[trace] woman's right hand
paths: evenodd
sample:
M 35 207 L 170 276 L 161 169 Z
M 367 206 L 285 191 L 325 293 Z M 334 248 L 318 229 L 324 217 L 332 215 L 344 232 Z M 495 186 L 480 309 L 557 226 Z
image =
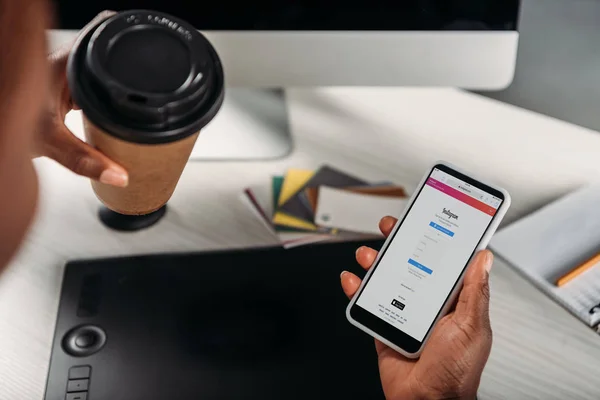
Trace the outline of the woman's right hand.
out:
M 454 310 L 444 317 L 436 324 L 420 358 L 416 360 L 407 359 L 379 341 L 375 341 L 378 357 L 381 380 L 387 400 L 432 399 L 475 399 L 481 376 L 491 350 L 492 334 L 489 317 L 489 292 L 488 279 L 493 260 L 493 254 L 487 250 L 478 253 L 469 267 L 465 277 L 463 286 Z M 356 275 L 345 271 L 341 277 L 342 288 L 350 299 L 359 288 L 361 281 Z M 366 247 L 362 247 L 357 250 L 356 258 L 359 264 L 367 270 L 371 267 L 377 255 L 377 251 Z M 385 236 L 389 235 L 397 220 L 391 217 L 384 217 L 380 223 L 380 228 Z

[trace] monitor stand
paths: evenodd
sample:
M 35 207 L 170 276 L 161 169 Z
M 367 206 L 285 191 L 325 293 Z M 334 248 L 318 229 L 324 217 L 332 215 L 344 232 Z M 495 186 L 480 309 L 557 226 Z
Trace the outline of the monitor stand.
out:
M 288 112 L 284 89 L 228 88 L 225 95 L 225 100 L 221 110 L 215 118 L 201 133 L 190 157 L 190 162 L 211 160 L 215 161 L 236 160 L 244 161 L 280 159 L 286 156 L 294 149 L 288 121 Z

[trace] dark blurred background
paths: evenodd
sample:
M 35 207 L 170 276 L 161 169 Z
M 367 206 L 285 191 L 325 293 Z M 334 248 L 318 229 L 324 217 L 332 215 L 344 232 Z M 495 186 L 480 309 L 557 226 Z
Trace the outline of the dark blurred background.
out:
M 259 29 L 264 30 L 404 30 L 476 29 L 497 30 L 515 29 L 514 12 L 518 5 L 518 0 L 364 0 L 342 1 L 294 0 L 289 1 L 257 0 L 249 2 L 216 0 L 210 1 L 171 0 L 58 0 L 60 25 L 64 28 L 80 28 L 101 10 L 152 9 L 161 11 L 184 18 L 200 29 L 213 30 Z

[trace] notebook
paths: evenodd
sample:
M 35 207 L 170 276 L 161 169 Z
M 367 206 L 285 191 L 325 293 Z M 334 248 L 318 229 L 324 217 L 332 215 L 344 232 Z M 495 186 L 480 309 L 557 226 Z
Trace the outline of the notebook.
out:
M 496 234 L 490 244 L 490 248 L 542 291 L 573 314 L 589 327 L 600 334 L 600 185 L 591 185 L 567 195 L 503 229 Z

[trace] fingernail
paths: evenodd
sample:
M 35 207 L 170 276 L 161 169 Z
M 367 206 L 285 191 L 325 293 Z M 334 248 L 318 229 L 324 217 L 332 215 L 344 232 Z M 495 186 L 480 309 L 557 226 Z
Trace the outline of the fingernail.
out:
M 493 259 L 494 259 L 493 255 L 490 251 L 486 251 L 485 259 L 484 262 L 485 268 L 488 273 L 490 272 L 493 264 Z
M 344 278 L 343 277 L 347 272 L 348 271 L 342 271 L 340 275 L 340 279 Z
M 357 257 L 358 255 L 362 249 L 364 247 L 360 246 L 362 247 L 357 248 L 355 255 L 356 254 Z
M 100 182 L 109 185 L 120 187 L 126 187 L 128 184 L 128 176 L 125 172 L 119 171 L 111 168 L 103 171 L 99 179 Z

